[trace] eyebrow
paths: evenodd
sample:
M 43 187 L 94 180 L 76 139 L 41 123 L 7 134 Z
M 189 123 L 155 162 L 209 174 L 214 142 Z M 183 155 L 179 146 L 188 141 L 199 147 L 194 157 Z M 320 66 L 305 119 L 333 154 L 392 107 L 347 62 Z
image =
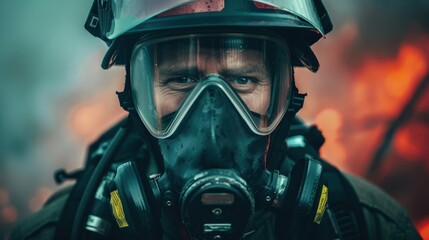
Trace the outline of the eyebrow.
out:
M 251 74 L 256 73 L 261 74 L 268 75 L 268 73 L 267 69 L 263 66 L 259 65 L 247 64 L 248 65 L 237 67 L 239 68 L 227 68 L 220 71 L 220 75 L 232 75 Z
M 160 74 L 171 75 L 183 75 L 191 73 L 195 73 L 199 74 L 203 72 L 196 66 L 190 66 L 192 67 L 185 66 L 181 66 L 173 65 L 175 66 L 171 66 L 164 68 L 160 68 L 159 72 Z
M 233 75 L 250 74 L 254 73 L 263 74 L 269 75 L 267 69 L 264 67 L 259 65 L 247 64 L 248 65 L 238 67 L 236 68 L 226 68 L 219 71 L 220 76 L 221 75 Z M 202 75 L 203 71 L 196 66 L 181 66 L 173 65 L 175 66 L 170 66 L 165 68 L 161 68 L 159 72 L 161 73 L 159 74 L 172 75 L 183 75 L 191 73 Z

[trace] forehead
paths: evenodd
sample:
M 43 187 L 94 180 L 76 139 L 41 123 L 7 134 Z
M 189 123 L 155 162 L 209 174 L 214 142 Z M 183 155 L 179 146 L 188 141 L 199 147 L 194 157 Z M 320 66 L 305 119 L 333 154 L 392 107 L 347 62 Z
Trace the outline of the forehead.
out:
M 235 48 L 242 49 L 260 49 L 264 45 L 266 41 L 262 39 L 243 37 L 239 35 L 235 36 L 221 37 L 214 35 L 207 35 L 209 36 L 196 37 L 192 37 L 180 38 L 168 41 L 162 41 L 157 44 L 165 48 L 171 48 L 171 49 L 179 47 L 184 47 L 188 46 L 190 47 L 194 46 L 198 46 L 202 48 L 221 49 Z
M 192 62 L 214 60 L 221 62 L 228 61 L 252 62 L 259 60 L 267 59 L 271 51 L 266 42 L 259 39 L 246 39 L 235 37 L 231 38 L 203 38 L 177 39 L 172 41 L 160 42 L 154 50 L 153 55 L 159 64 L 166 63 L 170 63 L 173 61 L 183 62 L 182 61 Z

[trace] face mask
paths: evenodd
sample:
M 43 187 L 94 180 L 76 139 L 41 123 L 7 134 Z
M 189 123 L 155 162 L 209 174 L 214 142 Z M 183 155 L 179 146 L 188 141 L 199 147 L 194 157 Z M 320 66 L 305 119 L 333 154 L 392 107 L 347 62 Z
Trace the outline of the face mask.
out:
M 209 74 L 195 82 L 180 78 L 160 78 L 158 83 L 138 81 L 140 73 L 135 66 L 133 94 L 139 116 L 151 134 L 157 137 L 164 169 L 160 176 L 151 180 L 142 177 L 135 163 L 126 163 L 118 168 L 112 193 L 117 191 L 116 203 L 120 202 L 122 209 L 124 226 L 137 236 L 153 236 L 146 239 L 157 239 L 160 233 L 159 212 L 162 208 L 184 225 L 188 234 L 194 239 L 238 239 L 248 232 L 256 212 L 271 210 L 278 213 L 279 222 L 295 225 L 288 222 L 293 213 L 304 216 L 300 217 L 307 225 L 309 216 L 314 217 L 318 207 L 316 201 L 321 196 L 322 186 L 320 182 L 321 166 L 317 162 L 306 161 L 297 165 L 289 176 L 280 175 L 278 171 L 269 172 L 265 167 L 266 154 L 269 141 L 269 135 L 284 115 L 289 97 L 271 90 L 265 104 L 256 103 L 238 90 L 248 86 L 245 78 L 238 86 L 234 86 L 236 80 L 220 74 Z M 178 102 L 163 102 L 168 100 L 157 95 L 157 86 L 167 86 L 169 93 L 182 94 Z M 137 49 L 133 62 L 138 65 L 142 53 L 152 55 L 150 48 Z M 285 85 L 287 78 L 274 77 L 271 82 L 271 88 Z M 144 64 L 147 73 L 152 76 L 159 76 L 162 71 L 148 70 Z M 218 48 L 219 43 L 225 44 L 225 40 L 209 42 Z M 146 95 L 139 95 L 139 89 L 146 89 Z M 247 49 L 253 49 L 254 45 L 249 44 Z M 280 76 L 283 74 L 275 74 L 269 76 Z M 167 92 L 164 87 L 160 93 Z
M 174 135 L 158 141 L 163 158 L 164 170 L 162 175 L 151 180 L 141 176 L 136 164 L 129 162 L 118 167 L 112 191 L 115 200 L 114 211 L 118 212 L 116 220 L 136 237 L 151 236 L 143 239 L 156 239 L 162 234 L 159 219 L 161 208 L 184 225 L 188 234 L 194 239 L 238 239 L 254 229 L 249 228 L 257 211 L 271 211 L 275 212 L 283 233 L 287 233 L 288 225 L 296 229 L 316 224 L 315 217 L 319 208 L 325 208 L 318 205 L 323 191 L 321 180 L 322 167 L 316 160 L 299 161 L 288 176 L 280 175 L 278 171 L 269 172 L 265 167 L 265 154 L 269 136 L 256 135 L 249 129 L 233 104 L 226 95 L 223 84 L 224 80 L 215 76 L 211 76 L 204 80 L 205 85 Z
M 265 171 L 264 158 L 269 136 L 259 136 L 250 131 L 228 98 L 217 84 L 225 80 L 213 76 L 201 81 L 211 81 L 200 94 L 179 127 L 176 134 L 166 139 L 160 139 L 159 143 L 164 162 L 164 173 L 158 180 L 162 194 L 167 194 L 172 205 L 171 209 L 180 209 L 181 220 L 192 234 L 201 239 L 211 239 L 216 236 L 222 236 L 222 239 L 237 239 L 251 222 L 255 211 L 255 197 L 254 193 L 261 190 L 269 177 L 269 173 Z

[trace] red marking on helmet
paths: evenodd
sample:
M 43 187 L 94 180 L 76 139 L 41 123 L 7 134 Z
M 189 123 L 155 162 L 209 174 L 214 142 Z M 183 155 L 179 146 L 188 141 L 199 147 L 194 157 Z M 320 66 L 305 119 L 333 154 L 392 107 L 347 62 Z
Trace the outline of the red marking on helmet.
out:
M 274 6 L 259 2 L 253 1 L 254 4 L 256 8 L 261 9 L 268 9 L 283 10 L 279 8 Z
M 172 9 L 157 15 L 157 17 L 163 17 L 179 15 L 183 15 L 196 13 L 215 12 L 219 12 L 223 10 L 224 6 L 224 0 L 198 0 L 196 1 L 184 4 Z

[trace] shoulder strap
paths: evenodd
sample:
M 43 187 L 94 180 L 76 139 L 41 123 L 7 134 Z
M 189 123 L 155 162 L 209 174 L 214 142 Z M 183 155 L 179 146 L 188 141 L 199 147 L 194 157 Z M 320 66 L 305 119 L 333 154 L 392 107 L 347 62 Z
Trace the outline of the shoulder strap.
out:
M 340 238 L 345 240 L 364 239 L 368 239 L 368 235 L 366 225 L 366 223 L 361 205 L 357 194 L 351 184 L 339 170 L 325 161 L 322 160 L 322 164 L 324 168 L 324 174 L 325 182 L 327 183 L 329 191 L 328 203 L 331 216 L 337 225 L 335 230 L 339 232 Z

